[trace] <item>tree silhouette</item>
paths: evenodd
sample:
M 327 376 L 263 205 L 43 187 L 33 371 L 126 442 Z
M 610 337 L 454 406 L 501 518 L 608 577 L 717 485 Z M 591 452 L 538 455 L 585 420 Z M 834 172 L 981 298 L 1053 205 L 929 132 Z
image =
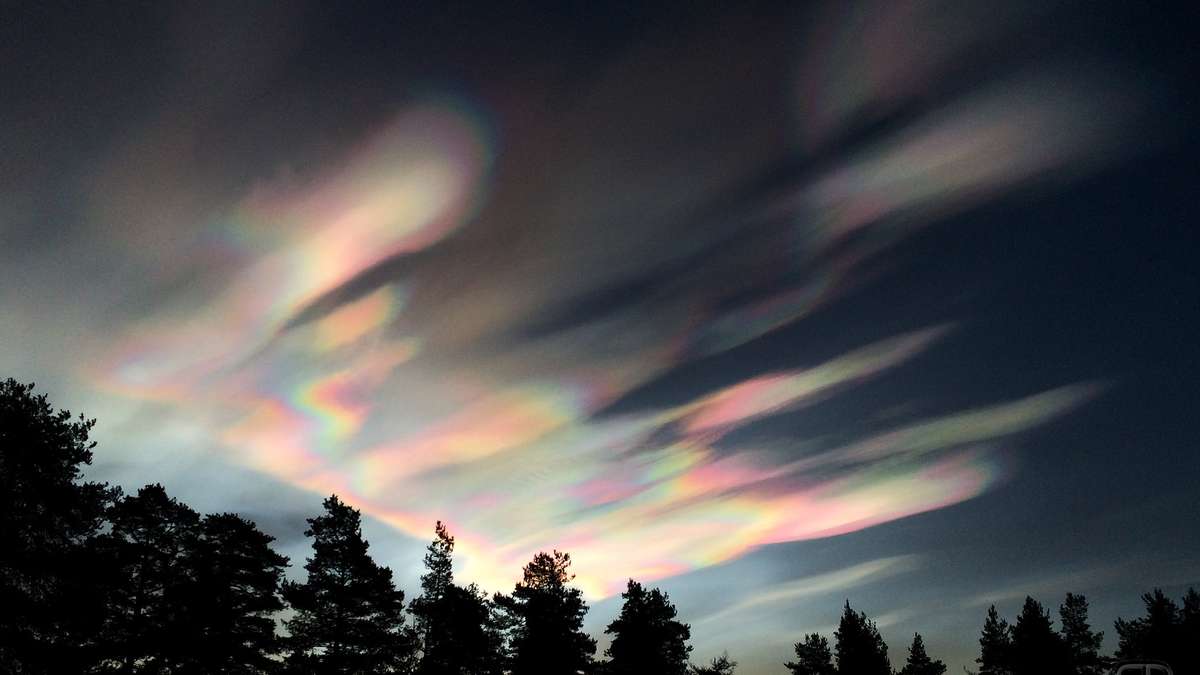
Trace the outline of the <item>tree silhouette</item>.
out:
M 1193 588 L 1189 588 L 1183 599 L 1181 613 L 1181 646 L 1180 653 L 1177 657 L 1179 673 L 1190 672 L 1195 673 L 1200 671 L 1200 594 Z
M 421 578 L 422 594 L 411 603 L 409 610 L 414 615 L 417 632 L 422 638 L 423 648 L 418 670 L 421 675 L 484 675 L 500 673 L 503 665 L 501 657 L 502 639 L 494 621 L 489 601 L 474 585 L 465 588 L 453 584 L 452 558 L 454 539 L 439 520 L 435 528 L 435 538 L 428 547 L 424 560 L 426 572 Z
M 724 654 L 707 665 L 688 665 L 690 631 L 664 593 L 629 580 L 620 614 L 605 629 L 612 638 L 605 663 L 593 664 L 596 642 L 581 630 L 587 607 L 569 572 L 571 557 L 558 551 L 536 554 L 510 596 L 497 594 L 493 603 L 475 587 L 453 583 L 454 539 L 440 521 L 426 555 L 420 595 L 411 606 L 417 630 L 405 627 L 403 595 L 393 584 L 392 571 L 373 562 L 361 533 L 361 514 L 332 495 L 324 501 L 325 514 L 308 520 L 313 549 L 304 583 L 281 582 L 288 560 L 271 549 L 273 538 L 234 513 L 201 516 L 154 483 L 122 498 L 118 490 L 81 480 L 81 467 L 91 461 L 90 421 L 52 410 L 45 397 L 10 379 L 0 383 L 0 674 L 104 673 L 177 675 L 273 673 L 467 675 L 732 675 L 736 664 Z M 1103 634 L 1090 628 L 1087 598 L 1069 592 L 1059 608 L 1059 632 L 1042 605 L 1029 596 L 1012 626 L 990 606 L 980 637 L 979 675 L 1100 674 L 1107 660 L 1100 654 Z M 1143 595 L 1144 616 L 1115 621 L 1120 659 L 1168 661 L 1178 675 L 1200 672 L 1200 593 L 1190 587 L 1179 604 L 1158 589 Z M 835 636 L 835 648 L 814 632 L 795 644 L 796 661 L 785 664 L 791 675 L 891 675 L 886 646 L 875 623 L 846 603 Z M 921 634 L 915 634 L 904 667 L 895 675 L 945 675 L 945 664 L 928 656 Z M 277 636 L 274 623 L 288 607 L 290 603 L 287 638 Z M 425 641 L 418 660 L 418 635 Z
M 450 662 L 455 656 L 448 633 L 451 618 L 446 613 L 450 587 L 453 583 L 452 556 L 454 540 L 440 520 L 435 525 L 435 538 L 428 547 L 424 559 L 426 571 L 421 578 L 422 594 L 410 604 L 409 611 L 414 615 L 416 631 L 422 640 L 422 655 L 418 669 L 420 673 L 436 674 L 456 672 Z
M 1071 593 L 1067 593 L 1064 603 L 1060 607 L 1061 635 L 1066 646 L 1069 663 L 1069 672 L 1075 675 L 1098 675 L 1103 671 L 1104 665 L 1099 653 L 1103 638 L 1103 632 L 1093 632 L 1088 621 L 1088 602 L 1084 596 Z
M 511 674 L 516 675 L 572 675 L 589 670 L 596 645 L 595 640 L 582 631 L 583 618 L 588 610 L 580 590 L 567 585 L 574 578 L 568 571 L 571 557 L 564 552 L 538 553 L 524 568 L 522 581 L 518 582 L 511 596 L 496 595 L 496 603 L 507 616 L 510 624 Z
M 622 595 L 624 602 L 618 617 L 607 626 L 605 633 L 613 636 L 611 644 L 605 653 L 609 657 L 608 672 L 614 675 L 633 675 L 639 673 L 659 673 L 663 675 L 686 675 L 689 668 L 688 657 L 692 649 L 688 642 L 690 635 L 690 627 L 676 620 L 677 613 L 668 596 L 656 588 L 648 590 L 635 580 L 629 580 L 626 591 Z
M 858 675 L 891 675 L 891 668 L 887 653 L 887 646 L 878 631 L 876 624 L 867 617 L 865 613 L 853 611 L 847 600 L 837 629 L 834 634 L 836 642 L 835 653 L 839 673 Z
M 1035 675 L 1045 673 L 1067 672 L 1069 665 L 1067 648 L 1062 638 L 1054 629 L 1049 614 L 1039 602 L 1027 595 L 1022 610 L 1013 627 L 1013 672 L 1017 675 Z
M 289 560 L 270 549 L 272 537 L 258 530 L 253 523 L 234 514 L 206 515 L 201 524 L 199 537 L 189 559 L 193 582 L 186 587 L 183 605 L 186 626 L 193 640 L 183 673 L 258 673 L 275 671 L 279 665 L 273 657 L 279 653 L 282 644 L 276 632 L 274 615 L 285 608 L 279 594 L 284 569 Z
M 816 633 L 805 634 L 800 642 L 795 643 L 794 648 L 797 660 L 784 665 L 791 671 L 792 675 L 833 675 L 837 672 L 832 660 L 833 656 L 826 638 Z
M 1150 593 L 1141 596 L 1145 607 L 1145 616 L 1132 620 L 1116 619 L 1115 626 L 1119 641 L 1116 657 L 1120 659 L 1168 659 L 1172 652 L 1180 620 L 1179 607 L 1157 587 Z
M 945 675 L 947 668 L 942 661 L 932 659 L 927 655 L 922 636 L 917 632 L 909 649 L 905 666 L 899 671 L 899 675 Z
M 700 666 L 694 665 L 690 667 L 690 671 L 691 675 L 733 675 L 737 666 L 737 662 L 730 659 L 727 653 L 724 653 L 720 656 L 712 659 L 708 665 Z
M 8 379 L 0 382 L 0 609 L 0 671 L 28 673 L 59 673 L 83 670 L 103 613 L 103 602 L 89 573 L 96 568 L 91 542 L 101 525 L 104 509 L 118 493 L 105 485 L 81 481 L 82 467 L 91 463 L 93 443 L 88 438 L 94 421 L 53 410 L 45 395 L 34 394 L 34 387 Z
M 106 587 L 107 611 L 101 636 L 104 660 L 124 673 L 174 672 L 185 664 L 194 648 L 187 603 L 195 577 L 190 555 L 197 549 L 201 517 L 189 507 L 168 496 L 162 485 L 153 484 L 141 488 L 136 495 L 122 498 L 109 510 L 110 532 L 100 538 L 99 546 L 108 561 Z
M 787 669 L 792 671 L 792 675 L 833 675 L 839 670 L 833 667 L 833 652 L 829 650 L 829 640 L 825 639 L 816 633 L 808 633 L 792 648 L 796 651 L 796 661 L 791 661 L 784 664 Z
M 980 666 L 979 675 L 1008 675 L 1013 672 L 1013 659 L 1012 628 L 1004 619 L 999 616 L 994 604 L 989 607 L 979 642 L 981 651 L 980 657 L 975 660 Z
M 1183 609 L 1158 588 L 1142 596 L 1146 615 L 1133 620 L 1117 619 L 1115 626 L 1119 640 L 1116 656 L 1122 659 L 1155 659 L 1167 661 L 1178 673 L 1196 672 L 1200 665 L 1197 647 L 1200 642 L 1200 594 L 1190 587 L 1183 599 Z
M 287 664 L 295 671 L 309 673 L 399 673 L 409 671 L 415 663 L 416 640 L 412 631 L 405 626 L 403 592 L 395 588 L 391 570 L 374 562 L 368 552 L 369 543 L 362 538 L 360 512 L 342 502 L 334 495 L 324 501 L 325 514 L 308 520 L 309 528 L 304 534 L 313 539 L 313 556 L 306 561 L 307 580 L 303 583 L 284 582 L 283 595 L 294 611 L 294 616 L 284 623 L 289 631 Z

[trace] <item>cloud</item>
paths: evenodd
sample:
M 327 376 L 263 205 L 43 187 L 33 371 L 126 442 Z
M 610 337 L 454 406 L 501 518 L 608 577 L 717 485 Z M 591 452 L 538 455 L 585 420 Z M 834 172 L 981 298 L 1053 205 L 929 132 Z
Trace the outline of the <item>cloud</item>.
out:
M 709 395 L 687 406 L 681 421 L 686 433 L 694 435 L 715 432 L 744 424 L 767 415 L 809 404 L 819 397 L 860 381 L 905 361 L 926 349 L 947 331 L 947 327 L 936 327 L 883 341 L 851 352 L 811 369 L 793 372 L 772 373 L 747 380 Z
M 1021 600 L 1027 596 L 1042 597 L 1057 597 L 1066 591 L 1077 592 L 1086 591 L 1106 585 L 1121 578 L 1136 564 L 1126 561 L 1118 563 L 1108 563 L 1074 570 L 1031 577 L 967 598 L 961 606 L 965 609 L 971 609 Z
M 832 467 L 848 467 L 886 460 L 910 460 L 948 449 L 959 448 L 1021 432 L 1053 419 L 1096 396 L 1103 386 L 1093 383 L 1083 383 L 1050 390 L 1017 400 L 912 423 L 897 429 L 858 441 L 848 446 L 832 449 L 795 462 L 787 467 L 790 471 L 810 471 Z
M 1082 565 L 1068 565 L 1064 569 L 1027 576 L 966 598 L 961 605 L 965 610 L 1020 601 L 1029 596 L 1039 599 L 1052 607 L 1065 592 L 1093 592 L 1139 577 L 1154 579 L 1156 585 L 1166 587 L 1174 585 L 1182 586 L 1195 582 L 1198 577 L 1194 559 L 1182 558 L 1169 558 L 1156 554 L 1146 556 L 1132 557 L 1106 562 L 1094 562 Z
M 477 110 L 438 101 L 415 105 L 361 144 L 342 163 L 307 182 L 259 187 L 237 205 L 228 233 L 236 244 L 233 273 L 206 296 L 186 295 L 128 326 L 88 374 L 103 392 L 192 410 L 229 460 L 313 492 L 338 492 L 350 503 L 407 534 L 421 538 L 436 518 L 449 522 L 459 539 L 466 577 L 500 588 L 533 552 L 554 547 L 573 551 L 581 584 L 593 598 L 614 593 L 629 576 L 653 580 L 733 559 L 765 544 L 842 534 L 971 499 L 998 481 L 996 442 L 1064 413 L 1093 392 L 1084 384 L 903 426 L 818 454 L 790 460 L 715 447 L 729 432 L 772 416 L 844 396 L 949 340 L 951 324 L 931 326 L 858 344 L 820 362 L 752 374 L 705 392 L 684 392 L 681 403 L 599 415 L 639 386 L 791 322 L 837 293 L 807 289 L 843 287 L 886 246 L 945 212 L 1001 192 L 1081 153 L 1084 139 L 1038 151 L 1011 137 L 1030 132 L 1000 120 L 1005 105 L 1028 105 L 1038 135 L 1075 114 L 1032 84 L 1032 89 L 998 89 L 950 106 L 789 188 L 791 203 L 760 192 L 733 211 L 754 222 L 756 212 L 798 218 L 760 227 L 799 233 L 799 249 L 762 248 L 753 236 L 730 250 L 659 238 L 675 228 L 667 219 L 641 249 L 581 246 L 595 234 L 572 225 L 514 227 L 480 205 L 493 179 L 491 140 Z M 538 306 L 579 306 L 578 299 L 631 278 L 647 278 L 645 301 L 613 303 L 602 311 L 577 311 L 550 330 L 525 330 L 544 317 Z M 786 289 L 791 272 L 733 281 L 728 290 L 705 279 L 739 263 L 731 254 L 812 260 L 808 280 Z M 846 249 L 835 244 L 856 231 L 873 235 Z M 629 252 L 609 270 L 596 266 L 620 250 Z M 984 152 L 1011 147 L 1014 156 L 983 159 Z M 672 260 L 675 274 L 654 274 L 655 266 Z M 503 231 L 513 236 L 515 248 L 497 246 Z M 504 191 L 494 196 L 503 214 Z
M 0 325 L 0 344 L 47 342 L 39 359 L 89 388 L 98 410 L 112 410 L 136 441 L 115 438 L 98 460 L 135 468 L 151 439 L 178 438 L 221 461 L 314 493 L 333 492 L 400 532 L 423 539 L 436 519 L 447 521 L 459 539 L 464 576 L 493 588 L 505 587 L 534 551 L 555 547 L 573 552 L 583 587 L 595 598 L 612 594 L 631 575 L 651 581 L 728 561 L 766 544 L 841 535 L 969 500 L 999 483 L 1005 454 L 1022 433 L 1067 413 L 1096 393 L 1095 384 L 1068 384 L 925 419 L 892 418 L 889 428 L 846 428 L 833 449 L 799 429 L 760 448 L 729 447 L 734 432 L 790 412 L 838 403 L 871 420 L 878 410 L 865 388 L 890 388 L 893 375 L 958 339 L 954 315 L 848 330 L 832 325 L 818 351 L 777 343 L 761 355 L 768 334 L 812 320 L 905 259 L 893 252 L 916 233 L 1015 191 L 1070 179 L 1112 163 L 1130 149 L 1126 128 L 1139 109 L 1139 92 L 1099 70 L 1030 63 L 966 87 L 926 85 L 1008 23 L 946 36 L 888 58 L 805 41 L 798 69 L 782 46 L 796 41 L 792 24 L 750 16 L 684 30 L 671 44 L 633 43 L 569 86 L 552 77 L 516 77 L 493 90 L 396 96 L 383 111 L 275 136 L 303 147 L 257 154 L 258 144 L 204 143 L 217 112 L 170 104 L 146 115 L 163 119 L 95 158 L 85 173 L 82 222 L 102 223 L 78 247 L 113 273 L 73 279 L 80 320 L 38 319 L 37 300 L 10 301 L 10 283 L 0 286 L 15 321 Z M 894 31 L 924 24 L 915 5 L 860 16 L 883 46 L 911 45 Z M 247 88 L 285 65 L 267 63 L 244 80 Z M 809 92 L 810 116 L 789 109 L 797 92 Z M 36 320 L 45 335 L 30 337 L 19 326 Z M 816 18 L 839 25 L 843 9 Z
M 713 614 L 700 618 L 697 622 L 708 622 L 727 619 L 730 615 L 734 615 L 752 610 L 760 611 L 764 606 L 795 603 L 809 598 L 834 595 L 891 577 L 911 572 L 919 567 L 921 560 L 920 555 L 905 555 L 872 560 L 834 571 L 804 577 L 775 585 L 768 589 L 754 594 Z M 880 626 L 884 626 L 882 616 L 876 619 Z

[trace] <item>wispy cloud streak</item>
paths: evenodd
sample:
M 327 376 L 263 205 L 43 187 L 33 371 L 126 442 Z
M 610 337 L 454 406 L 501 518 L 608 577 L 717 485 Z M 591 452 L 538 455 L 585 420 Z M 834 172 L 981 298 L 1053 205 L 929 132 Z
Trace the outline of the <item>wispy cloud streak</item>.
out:
M 958 35 L 919 56 L 894 31 L 920 23 L 913 3 L 866 3 L 881 12 L 859 16 L 895 61 L 840 44 L 803 56 L 800 68 L 750 69 L 781 91 L 810 93 L 811 116 L 777 114 L 778 100 L 718 53 L 688 47 L 725 38 L 697 33 L 654 62 L 691 62 L 699 51 L 724 78 L 678 78 L 669 97 L 637 58 L 615 59 L 563 109 L 530 103 L 499 111 L 467 96 L 415 98 L 337 159 L 292 177 L 251 180 L 237 197 L 176 226 L 193 243 L 167 246 L 162 276 L 139 280 L 145 312 L 93 340 L 86 357 L 66 367 L 102 393 L 161 414 L 162 426 L 184 414 L 221 458 L 305 490 L 333 492 L 404 533 L 424 538 L 434 518 L 449 521 L 459 538 L 466 577 L 500 588 L 538 548 L 563 547 L 579 560 L 580 581 L 593 596 L 611 595 L 630 575 L 653 580 L 727 561 L 767 544 L 843 534 L 969 500 L 1001 481 L 1006 450 L 1021 434 L 1064 415 L 1096 394 L 1097 385 L 1073 383 L 921 419 L 896 419 L 891 429 L 845 429 L 832 449 L 803 430 L 764 440 L 764 448 L 732 447 L 736 431 L 837 400 L 876 414 L 861 389 L 882 385 L 956 338 L 956 316 L 831 337 L 822 355 L 777 352 L 758 369 L 713 372 L 719 359 L 755 352 L 768 334 L 810 319 L 899 261 L 889 255 L 906 238 L 1014 191 L 1069 179 L 1117 161 L 1131 148 L 1126 128 L 1139 109 L 1138 92 L 1094 69 L 1028 64 L 991 76 L 972 88 L 921 89 L 975 43 L 996 40 L 1003 26 Z M 144 193 L 101 171 L 93 202 L 126 204 Z M 766 124 L 729 125 L 731 99 L 796 126 L 785 133 Z M 653 396 L 680 372 L 702 372 L 704 385 Z M 197 283 L 183 285 L 168 269 L 186 259 Z M 728 139 L 696 131 L 706 125 L 740 129 Z M 872 116 L 892 123 L 859 128 L 847 120 Z M 776 63 L 781 54 L 754 52 L 758 63 Z M 143 433 L 171 436 L 151 422 Z

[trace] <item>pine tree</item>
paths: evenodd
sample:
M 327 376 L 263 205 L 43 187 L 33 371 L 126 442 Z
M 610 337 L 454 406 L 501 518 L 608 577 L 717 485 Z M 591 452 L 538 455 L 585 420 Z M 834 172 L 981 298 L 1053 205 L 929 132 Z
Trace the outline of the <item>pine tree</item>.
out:
M 916 633 L 912 642 L 904 668 L 899 671 L 899 675 L 945 675 L 947 668 L 942 661 L 932 659 L 927 655 L 922 636 Z
M 450 663 L 454 655 L 447 635 L 449 618 L 446 614 L 446 603 L 453 580 L 452 559 L 454 540 L 440 520 L 435 525 L 435 539 L 430 544 L 424 557 L 425 573 L 421 577 L 422 594 L 410 604 L 409 611 L 415 616 L 415 628 L 422 641 L 422 655 L 418 669 L 419 673 L 431 675 L 454 672 Z
M 689 626 L 676 620 L 676 608 L 669 602 L 669 597 L 658 589 L 647 589 L 634 580 L 629 580 L 626 591 L 622 595 L 624 602 L 618 617 L 607 626 L 605 633 L 614 636 L 606 654 L 610 659 L 607 671 L 615 675 L 633 675 L 643 673 L 658 673 L 662 675 L 686 675 L 689 667 L 688 658 L 691 651 Z
M 464 587 L 456 585 L 449 586 L 445 602 L 445 614 L 450 620 L 447 625 L 447 646 L 456 656 L 448 661 L 451 668 L 449 672 L 461 675 L 500 675 L 505 667 L 503 635 L 499 627 L 496 609 L 486 594 L 474 584 Z
M 376 674 L 409 672 L 415 663 L 416 641 L 412 631 L 405 626 L 403 592 L 395 588 L 391 570 L 374 562 L 368 552 L 369 544 L 362 537 L 360 512 L 342 502 L 334 495 L 324 501 L 325 514 L 308 520 L 309 528 L 304 535 L 312 537 L 314 554 L 306 562 L 307 579 L 304 583 L 284 582 L 283 595 L 296 614 L 285 623 L 289 632 L 287 665 L 299 672 L 323 674 L 371 673 Z
M 435 538 L 428 548 L 424 560 L 426 572 L 421 578 L 422 594 L 411 603 L 409 612 L 413 613 L 418 634 L 422 637 L 423 650 L 417 671 L 423 675 L 481 675 L 498 674 L 502 667 L 501 653 L 502 643 L 488 599 L 475 586 L 461 587 L 453 583 L 452 556 L 455 541 L 440 520 L 435 526 Z
M 82 482 L 82 467 L 91 463 L 93 444 L 88 437 L 94 421 L 53 410 L 45 395 L 34 394 L 34 387 L 8 379 L 0 382 L 0 609 L 0 672 L 57 673 L 82 671 L 93 656 L 87 651 L 97 643 L 96 634 L 103 616 L 103 600 L 92 577 L 97 568 L 93 545 L 105 509 L 118 495 L 117 491 L 99 483 Z
M 991 605 L 979 640 L 981 649 L 980 657 L 975 660 L 981 666 L 978 675 L 1008 675 L 1012 673 L 1013 648 L 1012 641 L 1012 630 L 1010 625 L 998 615 L 995 605 Z
M 1142 596 L 1145 608 L 1145 616 L 1129 621 L 1118 618 L 1115 625 L 1119 640 L 1116 656 L 1120 659 L 1158 659 L 1166 661 L 1174 666 L 1183 661 L 1190 661 L 1189 654 L 1195 647 L 1194 643 L 1185 644 L 1183 630 L 1183 616 L 1178 605 L 1158 588 Z
M 1176 658 L 1178 662 L 1177 673 L 1191 672 L 1200 672 L 1200 595 L 1195 588 L 1189 588 L 1182 600 L 1181 614 L 1180 641 L 1181 648 Z
M 854 612 L 847 601 L 835 635 L 836 644 L 835 653 L 839 673 L 859 675 L 891 675 L 891 668 L 887 653 L 887 646 L 879 633 L 876 625 L 863 612 Z
M 833 657 L 827 639 L 816 633 L 812 633 L 803 636 L 802 640 L 794 645 L 796 661 L 786 663 L 785 666 L 791 671 L 792 675 L 833 675 L 837 672 L 832 661 Z
M 1077 675 L 1101 675 L 1104 665 L 1099 653 L 1103 638 L 1103 632 L 1093 632 L 1088 621 L 1088 603 L 1084 596 L 1071 593 L 1067 593 L 1064 603 L 1060 607 L 1061 634 L 1066 646 L 1070 663 L 1070 673 Z
M 107 611 L 100 642 L 106 647 L 104 660 L 126 673 L 173 672 L 188 660 L 192 640 L 187 603 L 195 579 L 190 557 L 198 545 L 201 518 L 194 510 L 170 497 L 160 484 L 142 487 L 136 495 L 123 498 L 109 510 L 110 532 L 100 539 L 99 545 L 108 560 L 106 587 Z
M 708 665 L 700 666 L 691 665 L 690 670 L 691 675 L 734 675 L 737 664 L 737 662 L 730 659 L 727 653 L 724 653 L 720 656 L 712 659 Z
M 511 596 L 497 595 L 495 601 L 507 617 L 510 625 L 511 671 L 512 675 L 572 675 L 590 669 L 597 643 L 581 630 L 587 609 L 581 591 L 568 585 L 574 576 L 569 573 L 570 555 L 555 550 L 553 554 L 539 553 L 524 568 L 522 581 L 518 582 Z
M 1017 675 L 1040 675 L 1046 673 L 1067 672 L 1069 667 L 1066 644 L 1054 629 L 1049 614 L 1037 600 L 1027 596 L 1012 631 L 1013 659 L 1013 672 Z
M 185 673 L 257 673 L 274 671 L 278 665 L 274 657 L 280 652 L 281 642 L 276 630 L 274 615 L 285 608 L 280 596 L 280 585 L 288 559 L 271 550 L 272 537 L 258 530 L 253 523 L 234 514 L 206 515 L 201 524 L 199 538 L 189 560 L 193 581 L 188 587 L 183 603 L 186 625 L 192 638 Z

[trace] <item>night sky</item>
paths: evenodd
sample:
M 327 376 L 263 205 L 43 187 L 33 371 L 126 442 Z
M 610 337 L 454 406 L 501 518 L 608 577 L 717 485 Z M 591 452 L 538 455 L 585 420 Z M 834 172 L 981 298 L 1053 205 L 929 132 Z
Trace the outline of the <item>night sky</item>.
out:
M 803 632 L 831 633 L 845 599 L 877 620 L 898 666 L 914 630 L 954 673 L 972 662 L 988 604 L 1013 617 L 1027 593 L 1056 609 L 1066 591 L 1085 593 L 1111 650 L 1113 618 L 1141 613 L 1138 594 L 1158 585 L 1173 595 L 1200 581 L 1200 252 L 1196 17 L 1184 4 L 879 1 L 775 4 L 429 3 L 4 3 L 0 28 L 0 375 L 35 382 L 58 404 L 98 418 L 96 461 L 88 475 L 132 489 L 155 480 L 200 511 L 237 510 L 277 537 L 297 576 L 307 548 L 303 523 L 332 491 L 364 512 L 373 553 L 411 590 L 437 518 L 458 537 L 458 575 L 489 590 L 508 590 L 534 551 L 569 550 L 595 635 L 611 620 L 628 577 L 664 587 L 692 627 L 696 661 L 730 650 L 745 675 L 776 673 Z

